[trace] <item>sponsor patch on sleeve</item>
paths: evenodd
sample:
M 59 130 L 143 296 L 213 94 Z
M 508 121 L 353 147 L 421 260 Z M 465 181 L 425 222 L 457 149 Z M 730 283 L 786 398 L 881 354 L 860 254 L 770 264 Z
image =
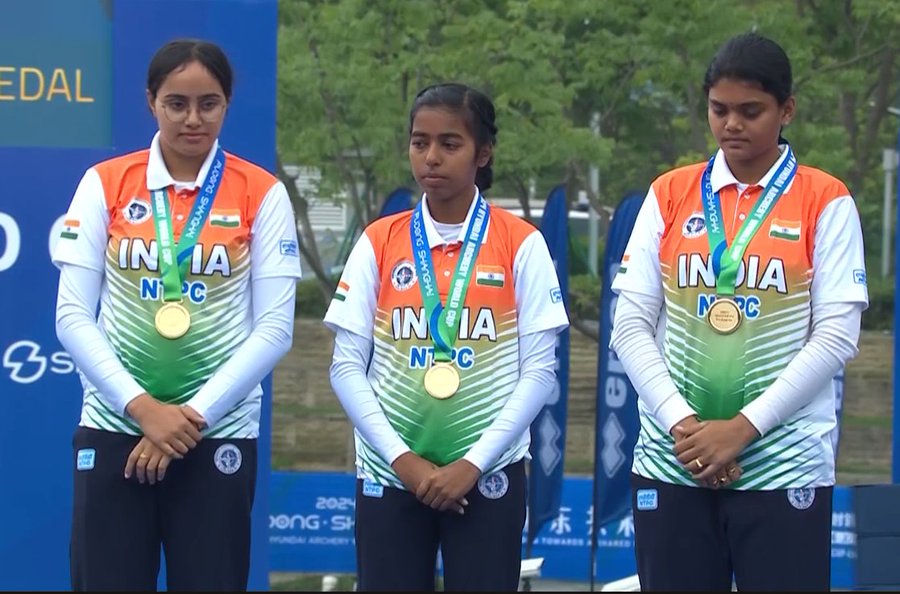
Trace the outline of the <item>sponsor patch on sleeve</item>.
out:
M 299 255 L 298 242 L 295 240 L 281 240 L 279 244 L 281 256 L 288 256 L 295 257 Z

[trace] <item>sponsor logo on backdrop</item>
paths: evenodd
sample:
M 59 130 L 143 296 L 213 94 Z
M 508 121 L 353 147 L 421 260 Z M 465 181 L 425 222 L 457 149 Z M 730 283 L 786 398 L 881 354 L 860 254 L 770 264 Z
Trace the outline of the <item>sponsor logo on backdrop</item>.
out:
M 63 375 L 75 372 L 75 366 L 69 354 L 64 351 L 54 352 L 47 354 L 38 343 L 30 340 L 20 340 L 11 344 L 4 349 L 2 360 L 3 367 L 12 381 L 21 384 L 29 384 L 37 382 L 48 373 Z

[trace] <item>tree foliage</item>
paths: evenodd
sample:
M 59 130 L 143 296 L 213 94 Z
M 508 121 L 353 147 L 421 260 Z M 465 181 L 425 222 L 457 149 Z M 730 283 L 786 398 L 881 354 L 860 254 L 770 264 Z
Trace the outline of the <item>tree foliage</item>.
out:
M 785 133 L 803 162 L 824 168 L 846 181 L 854 194 L 863 217 L 868 252 L 876 255 L 880 246 L 881 148 L 895 146 L 898 120 L 887 109 L 899 105 L 897 43 L 895 32 L 900 24 L 900 0 L 628 0 L 280 0 L 278 148 L 281 162 L 314 167 L 322 172 L 321 196 L 345 196 L 361 222 L 376 217 L 382 200 L 394 187 L 413 184 L 407 162 L 408 111 L 418 89 L 438 81 L 459 80 L 486 90 L 497 104 L 499 133 L 493 195 L 527 197 L 532 182 L 540 198 L 558 183 L 568 182 L 570 199 L 579 190 L 589 191 L 587 173 L 592 164 L 600 168 L 600 194 L 589 196 L 595 206 L 614 206 L 628 190 L 646 188 L 655 176 L 672 166 L 705 158 L 716 147 L 707 127 L 703 75 L 717 47 L 731 35 L 752 29 L 778 40 L 792 59 L 799 115 Z M 304 196 L 295 195 L 302 224 Z M 304 232 L 305 256 L 315 251 Z M 592 117 L 600 125 L 592 132 Z

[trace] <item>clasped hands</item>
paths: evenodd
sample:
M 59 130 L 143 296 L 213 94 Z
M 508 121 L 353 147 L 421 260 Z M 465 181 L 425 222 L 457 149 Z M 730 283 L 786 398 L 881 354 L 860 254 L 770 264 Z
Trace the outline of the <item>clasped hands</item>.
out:
M 695 480 L 710 488 L 718 488 L 727 486 L 740 478 L 742 471 L 736 460 L 741 451 L 759 435 L 754 427 L 741 413 L 728 420 L 699 421 L 694 415 L 683 419 L 672 428 L 672 435 L 675 440 L 674 451 L 679 461 Z
M 139 424 L 144 436 L 133 449 L 126 462 L 124 475 L 127 480 L 135 473 L 140 483 L 148 482 L 152 485 L 163 479 L 172 459 L 180 459 L 202 439 L 201 431 L 206 425 L 204 418 L 191 407 L 162 403 L 145 392 L 130 402 L 125 411 Z
M 441 468 L 411 451 L 401 455 L 392 463 L 392 467 L 408 491 L 414 494 L 420 502 L 434 509 L 442 511 L 450 511 L 463 514 L 468 502 L 465 497 L 481 476 L 481 471 L 473 464 L 464 459 L 460 459 Z

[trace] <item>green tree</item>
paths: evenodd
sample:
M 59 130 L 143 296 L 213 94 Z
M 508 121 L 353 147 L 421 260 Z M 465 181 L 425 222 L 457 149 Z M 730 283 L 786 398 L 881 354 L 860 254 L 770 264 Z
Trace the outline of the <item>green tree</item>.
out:
M 826 169 L 846 181 L 857 199 L 870 252 L 880 243 L 881 147 L 893 146 L 897 120 L 887 116 L 887 108 L 897 104 L 898 59 L 894 32 L 900 22 L 900 0 L 672 0 L 372 0 L 281 0 L 278 151 L 282 162 L 314 167 L 323 173 L 318 194 L 348 201 L 361 224 L 374 218 L 388 192 L 400 185 L 412 186 L 406 155 L 409 109 L 417 89 L 437 81 L 458 80 L 480 87 L 492 96 L 498 108 L 499 143 L 495 163 L 495 196 L 518 196 L 526 209 L 532 183 L 540 196 L 560 182 L 567 183 L 570 198 L 583 189 L 598 212 L 615 205 L 628 190 L 645 190 L 654 177 L 670 167 L 706 158 L 716 148 L 707 126 L 703 76 L 718 46 L 733 34 L 754 29 L 781 42 L 792 59 L 799 115 L 785 133 L 803 162 Z M 327 292 L 334 282 L 322 269 L 309 224 L 304 195 L 292 192 L 303 236 L 303 252 Z M 600 193 L 589 191 L 588 167 L 600 167 Z

